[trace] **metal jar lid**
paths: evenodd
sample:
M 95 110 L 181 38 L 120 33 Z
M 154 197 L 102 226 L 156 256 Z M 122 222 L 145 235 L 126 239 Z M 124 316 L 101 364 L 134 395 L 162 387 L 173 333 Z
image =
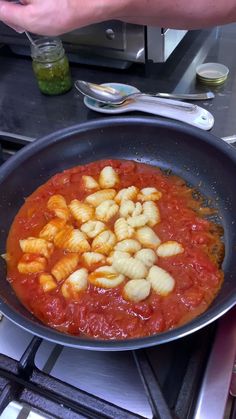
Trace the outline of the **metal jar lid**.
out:
M 206 63 L 199 65 L 196 70 L 198 80 L 204 84 L 217 85 L 221 84 L 225 82 L 228 76 L 229 70 L 225 65 L 218 63 Z

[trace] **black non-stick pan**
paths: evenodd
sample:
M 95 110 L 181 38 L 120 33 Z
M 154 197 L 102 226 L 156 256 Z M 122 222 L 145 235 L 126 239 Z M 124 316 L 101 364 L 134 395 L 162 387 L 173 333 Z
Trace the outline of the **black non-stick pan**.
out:
M 201 191 L 204 195 L 211 198 L 219 211 L 219 219 L 224 229 L 225 255 L 223 266 L 225 277 L 223 285 L 217 297 L 207 311 L 192 321 L 178 328 L 146 338 L 112 341 L 97 340 L 90 338 L 70 336 L 59 332 L 44 325 L 26 310 L 19 302 L 6 279 L 6 269 L 4 261 L 0 260 L 0 311 L 21 327 L 44 338 L 61 344 L 79 348 L 98 350 L 126 350 L 156 345 L 173 340 L 194 332 L 218 318 L 231 308 L 236 303 L 236 192 L 235 188 L 236 174 L 236 149 L 207 132 L 180 123 L 148 117 L 125 117 L 95 120 L 59 131 L 45 137 L 25 147 L 0 168 L 0 223 L 1 227 L 0 252 L 5 253 L 5 244 L 9 229 L 15 215 L 24 202 L 24 198 L 31 194 L 35 189 L 56 173 L 73 166 L 105 158 L 131 159 L 171 170 Z

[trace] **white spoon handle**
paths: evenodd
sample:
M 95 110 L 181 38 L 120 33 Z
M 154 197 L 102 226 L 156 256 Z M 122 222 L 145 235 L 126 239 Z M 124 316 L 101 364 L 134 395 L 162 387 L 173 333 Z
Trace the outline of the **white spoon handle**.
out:
M 146 101 L 140 99 L 136 99 L 136 100 L 129 104 L 119 106 L 122 112 L 122 107 L 126 108 L 126 111 L 130 110 L 131 111 L 139 111 L 173 119 L 184 122 L 202 129 L 205 130 L 209 130 L 213 127 L 214 123 L 214 118 L 212 114 L 206 110 L 194 104 L 194 110 L 190 112 L 180 108 L 169 107 L 159 102 L 153 101 Z

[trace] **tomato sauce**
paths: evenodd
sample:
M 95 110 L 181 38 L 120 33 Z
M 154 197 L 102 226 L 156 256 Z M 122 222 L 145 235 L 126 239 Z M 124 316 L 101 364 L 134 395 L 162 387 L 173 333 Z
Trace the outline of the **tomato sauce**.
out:
M 10 231 L 7 243 L 8 267 L 7 277 L 18 297 L 25 307 L 44 323 L 63 332 L 75 335 L 83 335 L 104 339 L 121 339 L 148 336 L 174 328 L 192 319 L 206 310 L 220 289 L 223 279 L 223 274 L 219 267 L 222 261 L 223 245 L 220 238 L 222 234 L 221 228 L 203 217 L 202 199 L 193 197 L 193 190 L 179 177 L 167 174 L 154 167 L 129 161 L 106 160 L 72 168 L 56 175 L 38 189 L 27 199 L 15 218 Z M 108 165 L 112 166 L 118 174 L 120 179 L 119 189 L 133 185 L 139 188 L 154 186 L 163 194 L 158 204 L 162 221 L 153 228 L 162 241 L 175 240 L 184 246 L 184 253 L 165 258 L 158 258 L 157 264 L 171 274 L 175 280 L 175 288 L 170 294 L 164 297 L 152 292 L 146 300 L 136 303 L 124 300 L 121 293 L 124 283 L 115 288 L 109 289 L 98 288 L 90 284 L 85 291 L 81 291 L 77 300 L 65 299 L 60 291 L 61 285 L 49 292 L 44 292 L 39 284 L 37 274 L 22 275 L 18 272 L 17 265 L 23 254 L 19 245 L 19 240 L 32 236 L 37 237 L 40 231 L 54 215 L 47 209 L 47 200 L 54 194 L 62 194 L 68 203 L 73 199 L 83 200 L 88 194 L 82 186 L 82 175 L 89 175 L 97 179 L 102 168 Z M 56 248 L 48 263 L 47 273 L 52 267 L 66 252 Z M 80 261 L 76 269 L 83 267 Z

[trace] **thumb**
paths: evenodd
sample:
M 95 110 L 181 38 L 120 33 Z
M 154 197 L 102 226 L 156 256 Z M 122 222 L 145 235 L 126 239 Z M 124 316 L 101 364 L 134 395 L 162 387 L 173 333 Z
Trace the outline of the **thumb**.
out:
M 0 0 L 0 21 L 2 21 L 14 29 L 18 32 L 23 32 L 24 30 L 23 28 L 28 27 L 27 23 L 26 10 L 27 6 L 24 6 L 20 4 L 9 3 L 8 1 L 4 1 Z

